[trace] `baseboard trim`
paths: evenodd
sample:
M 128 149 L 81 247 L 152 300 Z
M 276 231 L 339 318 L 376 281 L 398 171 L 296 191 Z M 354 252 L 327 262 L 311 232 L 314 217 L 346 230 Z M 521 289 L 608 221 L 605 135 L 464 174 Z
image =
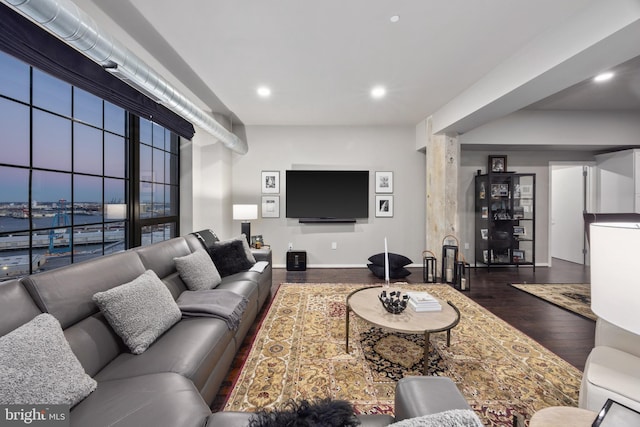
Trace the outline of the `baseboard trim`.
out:
M 311 268 L 326 269 L 353 268 L 367 268 L 367 264 L 307 264 L 307 269 Z M 424 267 L 420 264 L 413 263 L 404 267 L 413 268 L 420 268 Z M 285 269 L 287 264 L 274 264 L 272 268 L 281 269 Z M 491 268 L 513 267 L 516 265 L 492 265 Z M 535 267 L 550 267 L 549 263 L 536 263 Z M 471 267 L 478 268 L 486 268 L 486 265 L 475 265 L 475 264 Z M 522 265 L 518 268 L 532 268 L 532 265 Z
M 307 264 L 307 269 L 312 268 L 323 268 L 327 269 L 334 268 L 332 269 L 341 268 L 367 268 L 367 264 Z M 404 267 L 415 268 L 422 268 L 422 265 L 413 263 Z M 286 268 L 286 264 L 273 264 L 273 268 Z

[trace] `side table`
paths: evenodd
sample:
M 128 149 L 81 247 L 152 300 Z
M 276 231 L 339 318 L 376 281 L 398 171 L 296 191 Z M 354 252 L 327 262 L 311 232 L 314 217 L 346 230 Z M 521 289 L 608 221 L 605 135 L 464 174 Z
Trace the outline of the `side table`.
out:
M 529 427 L 591 427 L 598 414 L 595 412 L 575 407 L 559 407 L 548 407 L 536 412 L 532 417 L 529 423 Z

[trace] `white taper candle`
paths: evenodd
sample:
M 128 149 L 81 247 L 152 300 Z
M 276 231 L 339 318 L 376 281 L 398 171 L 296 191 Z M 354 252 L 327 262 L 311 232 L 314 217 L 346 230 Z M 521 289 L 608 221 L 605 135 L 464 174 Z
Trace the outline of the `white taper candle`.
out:
M 387 239 L 386 236 L 384 240 L 385 244 L 385 279 L 388 285 L 389 281 L 389 260 L 387 243 Z

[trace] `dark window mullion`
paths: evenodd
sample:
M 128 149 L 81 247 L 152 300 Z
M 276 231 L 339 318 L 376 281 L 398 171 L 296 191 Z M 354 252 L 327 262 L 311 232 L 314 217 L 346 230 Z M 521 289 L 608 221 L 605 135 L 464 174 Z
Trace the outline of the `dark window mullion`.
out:
M 74 116 L 75 112 L 74 108 L 75 106 L 75 87 L 71 85 L 71 116 L 69 124 L 71 127 L 71 190 L 70 194 L 71 196 L 70 207 L 71 211 L 70 216 L 70 222 L 71 226 L 69 232 L 69 242 L 71 250 L 69 255 L 70 257 L 70 263 L 73 264 L 74 260 L 75 247 L 73 239 L 74 232 L 75 216 L 74 214 L 75 210 L 75 194 L 74 190 L 75 182 L 75 124 Z
M 29 172 L 27 210 L 28 208 L 28 219 L 29 241 L 28 258 L 30 275 L 34 273 L 32 260 L 33 258 L 33 232 L 32 209 L 32 204 L 33 164 L 33 67 L 29 67 Z

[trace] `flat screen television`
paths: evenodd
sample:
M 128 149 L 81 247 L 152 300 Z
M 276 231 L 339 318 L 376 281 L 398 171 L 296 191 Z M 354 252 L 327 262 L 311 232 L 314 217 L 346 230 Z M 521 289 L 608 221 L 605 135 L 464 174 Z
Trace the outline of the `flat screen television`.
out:
M 355 170 L 286 170 L 286 218 L 297 218 L 302 222 L 354 222 L 359 218 L 369 218 L 369 171 Z

